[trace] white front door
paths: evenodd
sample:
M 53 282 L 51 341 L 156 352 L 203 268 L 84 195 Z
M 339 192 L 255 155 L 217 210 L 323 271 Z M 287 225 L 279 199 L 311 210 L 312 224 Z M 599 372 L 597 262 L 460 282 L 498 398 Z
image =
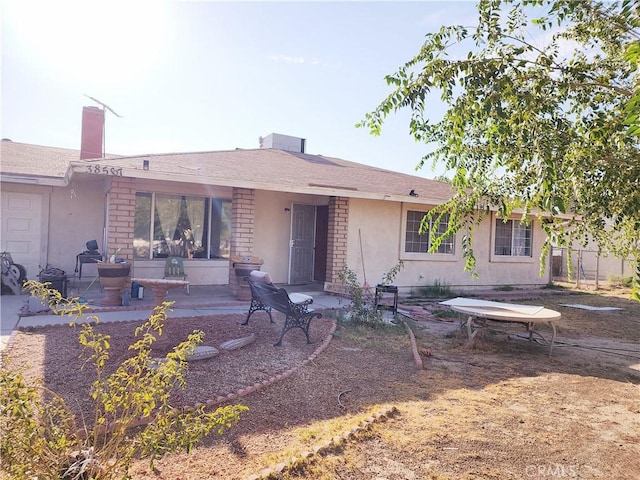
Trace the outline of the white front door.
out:
M 0 251 L 6 251 L 10 253 L 14 262 L 25 267 L 28 279 L 37 279 L 40 272 L 41 230 L 42 198 L 40 194 L 9 192 L 3 191 L 1 195 L 1 210 Z

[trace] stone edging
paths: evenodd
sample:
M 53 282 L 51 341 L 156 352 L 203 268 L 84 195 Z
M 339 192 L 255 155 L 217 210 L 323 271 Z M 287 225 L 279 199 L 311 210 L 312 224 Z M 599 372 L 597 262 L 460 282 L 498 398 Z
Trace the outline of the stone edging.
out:
M 133 304 L 128 306 L 104 306 L 92 304 L 81 304 L 87 306 L 86 310 L 82 313 L 86 315 L 97 315 L 103 313 L 107 313 L 131 311 L 148 311 L 152 313 L 155 306 L 152 304 L 145 304 L 137 305 Z M 170 310 L 181 309 L 203 309 L 212 307 L 212 303 L 208 302 L 189 304 L 182 304 L 175 300 L 169 300 L 174 302 Z M 34 316 L 54 316 L 56 315 L 51 308 L 46 310 L 22 313 L 18 316 L 27 318 Z M 217 302 L 214 307 L 246 307 L 246 301 L 231 301 Z
M 333 448 L 338 447 L 350 439 L 352 439 L 361 432 L 367 429 L 374 423 L 378 421 L 382 421 L 396 414 L 398 410 L 395 406 L 391 405 L 385 407 L 377 413 L 359 423 L 356 427 L 346 431 L 339 435 L 335 436 L 323 444 L 315 447 L 311 450 L 301 453 L 299 457 L 293 457 L 286 463 L 279 463 L 275 467 L 262 470 L 259 474 L 255 474 L 245 478 L 245 480 L 262 480 L 279 478 L 283 473 L 300 467 L 312 460 L 314 456 L 320 456 L 326 453 Z
M 334 318 L 328 334 L 324 341 L 315 350 L 309 357 L 293 367 L 281 373 L 261 382 L 240 389 L 225 396 L 218 396 L 217 398 L 208 400 L 205 404 L 197 404 L 193 406 L 186 406 L 182 407 L 184 411 L 204 406 L 207 408 L 213 408 L 225 402 L 232 401 L 271 385 L 279 381 L 289 377 L 300 368 L 316 358 L 321 353 L 325 350 L 331 341 L 337 328 L 337 322 Z M 38 329 L 46 327 L 60 327 L 69 326 L 69 323 L 53 323 L 46 325 L 40 325 L 32 327 L 24 327 L 20 330 L 25 330 Z M 152 419 L 148 417 L 141 417 L 130 426 L 139 426 L 148 424 Z M 16 331 L 15 329 L 12 333 L 4 353 L 9 351 Z M 118 320 L 109 323 L 126 323 L 131 322 L 131 320 Z M 84 434 L 81 429 L 78 433 L 82 435 Z
M 328 346 L 332 339 L 337 327 L 337 322 L 333 319 L 333 323 L 327 336 L 320 346 L 306 359 L 288 370 L 261 382 L 259 382 L 251 386 L 245 387 L 240 389 L 236 392 L 230 393 L 225 396 L 219 396 L 206 402 L 206 407 L 209 408 L 216 406 L 222 403 L 242 397 L 271 385 L 290 376 L 303 366 L 316 358 Z M 197 408 L 202 406 L 202 404 L 198 404 L 193 407 L 184 407 L 185 409 L 192 408 Z
M 181 407 L 183 411 L 204 407 L 208 409 L 212 409 L 223 403 L 235 400 L 274 384 L 279 381 L 289 377 L 300 368 L 316 358 L 328 346 L 332 339 L 337 327 L 337 323 L 335 318 L 327 336 L 320 346 L 306 359 L 288 370 L 263 381 L 247 387 L 241 388 L 235 392 L 230 393 L 225 396 L 219 396 L 215 399 L 210 399 L 205 404 L 201 403 L 191 406 L 185 406 Z M 146 425 L 150 423 L 153 419 L 150 417 L 141 417 L 136 421 L 131 423 L 131 427 Z M 80 430 L 77 434 L 84 435 L 84 431 Z
M 9 353 L 12 347 L 16 337 L 18 330 L 14 328 L 8 338 L 5 344 L 5 346 L 0 352 L 0 367 L 4 367 L 4 360 L 5 356 Z

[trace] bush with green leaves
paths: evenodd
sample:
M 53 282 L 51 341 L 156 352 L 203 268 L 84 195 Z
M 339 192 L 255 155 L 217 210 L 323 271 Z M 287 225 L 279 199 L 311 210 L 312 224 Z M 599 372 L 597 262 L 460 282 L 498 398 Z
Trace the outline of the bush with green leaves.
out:
M 346 266 L 339 274 L 339 278 L 345 286 L 348 294 L 351 299 L 351 305 L 349 311 L 349 320 L 355 323 L 374 325 L 382 323 L 382 315 L 374 308 L 375 293 L 375 289 L 369 286 L 361 286 L 355 271 Z
M 441 282 L 440 280 L 436 279 L 432 285 L 427 285 L 419 288 L 419 294 L 424 297 L 431 298 L 449 297 L 453 295 L 453 293 L 450 285 L 445 282 Z
M 378 325 L 383 323 L 383 318 L 381 312 L 377 311 L 375 307 L 375 297 L 376 293 L 375 288 L 367 285 L 361 286 L 355 271 L 347 266 L 339 274 L 339 278 L 345 286 L 352 302 L 349 313 L 349 318 L 352 322 L 371 325 Z M 400 261 L 395 266 L 383 275 L 380 285 L 385 286 L 390 286 L 399 272 L 404 266 L 404 262 Z
M 160 362 L 151 356 L 151 346 L 162 333 L 172 301 L 156 307 L 147 321 L 135 330 L 135 342 L 129 347 L 135 354 L 118 365 L 113 373 L 105 375 L 105 367 L 109 360 L 110 336 L 98 333 L 93 325 L 100 320 L 96 317 L 89 317 L 93 321 L 81 325 L 79 341 L 97 376 L 88 394 L 95 404 L 93 419 L 83 418 L 80 426 L 72 411 L 61 397 L 43 385 L 29 384 L 20 372 L 8 370 L 3 364 L 0 368 L 0 440 L 1 471 L 16 479 L 40 479 L 89 480 L 126 479 L 134 459 L 149 459 L 152 468 L 155 461 L 168 453 L 192 450 L 198 442 L 211 433 L 221 434 L 235 424 L 247 407 L 239 405 L 225 406 L 210 412 L 205 407 L 179 408 L 170 405 L 170 393 L 174 388 L 184 387 L 188 368 L 187 357 L 204 338 L 203 331 L 194 331 Z M 73 317 L 72 326 L 81 319 L 88 307 L 72 299 L 66 299 L 43 283 L 29 281 L 24 286 L 32 295 L 47 303 L 55 314 Z
M 397 264 L 384 274 L 382 278 L 381 285 L 386 286 L 392 285 L 396 277 L 402 268 L 404 268 L 404 263 L 401 259 Z

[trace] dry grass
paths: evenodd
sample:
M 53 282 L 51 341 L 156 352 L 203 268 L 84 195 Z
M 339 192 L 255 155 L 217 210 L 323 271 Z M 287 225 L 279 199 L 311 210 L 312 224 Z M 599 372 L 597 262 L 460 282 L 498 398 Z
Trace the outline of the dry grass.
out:
M 322 479 L 545 479 L 545 478 L 640 479 L 640 304 L 628 300 L 628 291 L 605 291 L 600 293 L 562 291 L 541 298 L 516 301 L 539 304 L 562 312 L 556 349 L 551 359 L 547 355 L 547 346 L 526 341 L 522 329 L 509 336 L 490 332 L 469 349 L 457 320 L 417 316 L 411 323 L 420 346 L 431 349 L 433 355 L 424 358 L 425 369 L 416 370 L 403 327 L 371 330 L 342 325 L 325 351 L 290 377 L 241 398 L 239 402 L 251 408 L 238 425 L 223 437 L 209 438 L 191 454 L 169 456 L 159 462 L 157 471 L 150 471 L 147 464 L 137 464 L 132 472 L 133 479 L 245 479 L 281 464 L 293 466 L 292 458 L 299 458 L 306 452 L 323 446 L 319 454 L 297 463 L 295 468 L 283 468 L 280 478 Z M 344 442 L 332 443 L 333 437 L 363 424 L 362 422 L 388 405 L 394 405 L 399 412 L 361 429 Z M 562 303 L 621 307 L 616 312 L 594 312 L 561 306 Z M 227 365 L 238 377 L 252 378 L 241 356 Z M 283 350 L 266 348 L 273 355 L 263 359 L 263 365 L 282 365 L 278 356 Z M 19 337 L 13 355 L 36 351 L 35 344 L 27 349 Z M 305 344 L 294 336 L 285 347 L 294 352 Z M 539 333 L 548 338 L 550 330 L 542 328 Z M 47 332 L 49 341 L 56 331 Z M 265 324 L 252 322 L 257 329 Z

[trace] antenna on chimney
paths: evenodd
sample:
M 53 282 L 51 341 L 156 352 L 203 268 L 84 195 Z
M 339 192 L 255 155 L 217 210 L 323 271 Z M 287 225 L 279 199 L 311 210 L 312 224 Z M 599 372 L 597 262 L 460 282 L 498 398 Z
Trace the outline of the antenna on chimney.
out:
M 102 107 L 104 113 L 107 109 L 109 111 L 117 117 L 122 119 L 122 116 L 117 113 L 110 107 L 104 103 L 97 99 L 88 95 L 84 94 L 86 97 L 98 104 Z M 106 144 L 105 140 L 106 134 L 105 135 L 106 128 L 103 127 L 103 139 L 102 143 L 103 147 L 103 152 L 102 157 L 105 158 L 106 156 Z

